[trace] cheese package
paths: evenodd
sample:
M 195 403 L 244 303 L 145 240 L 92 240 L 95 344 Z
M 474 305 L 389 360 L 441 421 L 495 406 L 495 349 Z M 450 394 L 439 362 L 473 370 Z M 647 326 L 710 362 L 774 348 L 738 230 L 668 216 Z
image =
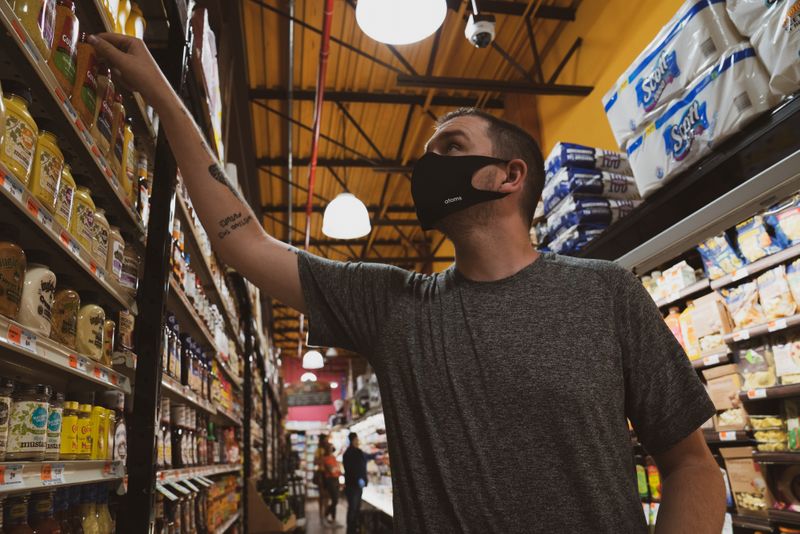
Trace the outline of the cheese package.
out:
M 796 303 L 791 293 L 786 276 L 786 271 L 784 265 L 780 265 L 759 276 L 756 281 L 758 287 L 759 299 L 762 309 L 767 321 L 771 321 L 779 318 L 788 317 L 794 314 L 796 310 Z
M 790 290 L 795 302 L 800 302 L 800 259 L 798 259 L 789 264 L 786 269 L 786 274 L 787 280 Z
M 738 355 L 740 372 L 743 378 L 742 390 L 746 390 L 760 388 L 770 387 L 776 385 L 776 374 L 772 351 L 769 345 L 762 345 L 754 344 L 740 350 Z
M 767 75 L 751 46 L 745 44 L 734 47 L 716 64 L 700 75 L 687 89 L 680 99 L 672 102 L 653 118 L 644 128 L 643 134 L 631 140 L 627 152 L 640 194 L 645 198 L 661 187 L 676 175 L 710 152 L 723 141 L 740 130 L 750 121 L 772 107 L 777 99 L 769 92 Z
M 708 67 L 716 62 L 725 51 L 743 40 L 727 16 L 724 0 L 687 0 L 673 17 L 623 74 L 603 99 L 603 105 L 616 141 L 620 147 L 633 137 L 642 124 L 663 105 L 679 95 L 689 83 Z
M 686 261 L 682 261 L 677 264 L 663 271 L 658 284 L 663 286 L 661 290 L 668 295 L 678 292 L 693 284 L 697 281 L 695 270 L 686 263 Z
M 795 337 L 783 336 L 778 336 L 772 341 L 772 346 L 776 377 L 781 384 L 793 384 L 800 383 L 800 339 Z
M 741 376 L 738 368 L 736 364 L 727 364 L 703 370 L 702 373 L 706 380 L 708 393 L 711 400 L 717 410 L 727 410 L 735 407 L 733 401 L 738 395 L 741 389 L 742 383 Z
M 641 199 L 632 176 L 589 169 L 583 169 L 575 167 L 564 167 L 557 173 L 544 189 L 542 196 L 543 200 L 544 214 L 547 215 L 568 195 L 575 197 L 587 196 L 626 200 L 636 200 Z
M 765 220 L 774 230 L 776 236 L 784 242 L 788 246 L 794 245 L 800 243 L 800 196 L 795 196 L 787 202 L 768 210 L 765 214 Z
M 756 282 L 748 282 L 730 289 L 722 289 L 721 293 L 726 302 L 726 306 L 732 318 L 737 329 L 742 329 L 766 322 L 766 320 L 758 300 L 758 290 Z
M 745 262 L 733 247 L 727 235 L 724 233 L 717 236 L 710 238 L 698 245 L 697 249 L 703 261 L 704 269 L 708 278 L 714 280 L 733 273 L 737 270 L 745 266 Z
M 702 341 L 704 337 L 720 334 L 727 334 L 731 332 L 733 328 L 732 322 L 722 298 L 718 292 L 712 292 L 708 294 L 698 298 L 694 302 L 693 322 L 696 336 Z
M 766 256 L 774 254 L 780 251 L 785 245 L 776 237 L 771 236 L 767 229 L 762 217 L 757 215 L 736 225 L 737 243 L 741 255 L 749 262 L 754 262 Z
M 627 158 L 624 153 L 607 150 L 571 143 L 558 142 L 553 148 L 545 161 L 546 182 L 550 182 L 563 167 L 574 167 L 597 170 L 621 174 L 631 175 L 631 169 Z

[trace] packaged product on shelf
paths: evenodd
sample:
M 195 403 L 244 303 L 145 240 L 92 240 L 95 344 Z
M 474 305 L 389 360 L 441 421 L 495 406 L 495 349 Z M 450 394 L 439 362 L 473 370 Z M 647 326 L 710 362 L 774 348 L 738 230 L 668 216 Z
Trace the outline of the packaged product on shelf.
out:
M 640 197 L 633 177 L 625 175 L 575 167 L 562 167 L 548 184 L 543 193 L 543 199 L 544 215 L 548 214 L 557 206 L 560 201 L 568 195 L 575 197 L 586 196 L 625 200 L 638 200 Z
M 16 319 L 21 305 L 23 288 L 27 264 L 25 252 L 16 242 L 18 238 L 18 233 L 16 229 L 7 225 L 0 225 L 0 314 L 12 319 Z
M 36 532 L 30 528 L 28 521 L 28 506 L 30 495 L 28 492 L 9 496 L 4 503 L 4 529 L 12 533 L 19 532 L 26 534 Z
M 110 226 L 105 215 L 105 210 L 101 209 L 96 209 L 93 220 L 94 236 L 93 236 L 91 252 L 95 260 L 102 268 L 106 266 L 108 258 L 108 247 Z
M 88 129 L 93 128 L 97 109 L 97 100 L 98 88 L 97 84 L 98 62 L 94 48 L 87 40 L 86 32 L 80 32 L 78 43 L 76 47 L 76 77 L 70 96 L 71 102 L 83 124 Z
M 622 75 L 603 98 L 603 105 L 617 143 L 621 148 L 635 134 L 653 113 L 679 95 L 687 85 L 709 66 L 716 62 L 724 52 L 743 40 L 726 15 L 724 2 L 687 0 L 672 18 Z
M 746 412 L 743 408 L 739 407 L 722 411 L 717 415 L 714 428 L 718 431 L 744 430 L 748 422 L 748 416 Z
M 728 289 L 722 289 L 721 294 L 725 300 L 726 306 L 737 329 L 742 329 L 766 322 L 764 314 L 758 301 L 758 288 L 756 282 L 747 282 L 736 287 Z
M 67 460 L 76 460 L 80 451 L 78 418 L 79 414 L 79 403 L 73 400 L 67 400 L 64 404 L 62 415 L 62 426 L 60 446 L 60 459 Z
M 596 197 L 582 198 L 576 198 L 570 195 L 564 198 L 550 214 L 547 219 L 548 236 L 557 237 L 563 230 L 579 224 L 604 225 L 608 226 L 629 214 L 642 201 L 608 199 Z
M 706 381 L 709 395 L 714 405 L 717 410 L 726 410 L 734 407 L 731 397 L 735 397 L 741 390 L 742 383 L 738 368 L 736 364 L 726 364 L 701 371 Z
M 87 187 L 78 186 L 73 199 L 74 208 L 74 212 L 71 224 L 69 230 L 70 233 L 91 256 L 95 231 L 94 228 L 94 220 L 96 208 L 91 196 L 91 192 Z
M 138 39 L 143 39 L 145 28 L 146 30 L 146 23 L 141 9 L 136 2 L 132 2 L 131 6 L 131 10 L 126 22 L 125 33 L 130 36 L 135 37 Z
M 21 305 L 16 320 L 34 332 L 34 333 L 49 337 L 51 329 L 52 308 L 56 287 L 56 276 L 49 268 L 40 263 L 28 263 L 22 292 Z M 34 255 L 33 259 L 37 259 Z
M 91 459 L 96 460 L 101 460 L 106 458 L 107 447 L 106 443 L 108 432 L 107 433 L 105 410 L 102 406 L 96 405 L 93 406 L 90 414 L 91 436 Z
M 55 221 L 63 228 L 69 231 L 70 225 L 73 217 L 74 197 L 76 189 L 76 184 L 69 164 L 65 164 L 62 170 L 54 214 Z
M 794 314 L 796 310 L 796 304 L 790 291 L 786 276 L 785 266 L 780 265 L 759 276 L 756 280 L 758 287 L 760 303 L 765 316 L 768 321 L 790 316 Z
M 148 158 L 147 153 L 142 146 L 137 147 L 133 146 L 134 152 L 133 157 L 135 157 L 135 165 L 131 174 L 129 165 L 125 165 L 125 176 L 121 176 L 120 180 L 129 180 L 131 187 L 131 193 L 130 200 L 132 206 L 136 206 L 136 209 L 139 210 L 138 202 L 139 194 L 139 183 L 143 181 L 146 182 L 148 177 Z M 130 163 L 131 152 L 129 151 L 123 159 L 123 162 Z
M 704 268 L 709 279 L 714 280 L 733 273 L 737 270 L 745 266 L 745 261 L 741 258 L 733 247 L 727 235 L 724 233 L 708 239 L 698 245 L 697 249 L 700 254 L 703 261 Z
M 669 308 L 669 312 L 665 320 L 667 325 L 675 337 L 681 345 L 681 346 L 685 348 L 681 330 L 680 317 L 680 307 L 674 306 Z
M 110 274 L 115 281 L 119 282 L 121 277 L 124 260 L 124 255 L 125 243 L 118 227 L 114 226 L 110 226 L 108 236 L 108 249 L 105 267 L 108 274 Z
M 800 340 L 792 336 L 777 336 L 772 343 L 772 347 L 776 377 L 781 384 L 793 384 L 800 383 Z
M 96 497 L 96 487 L 92 484 L 87 484 L 80 487 L 81 521 L 82 532 L 87 533 L 100 533 L 95 503 Z
M 703 73 L 687 89 L 680 99 L 669 104 L 648 123 L 642 135 L 631 140 L 627 150 L 638 188 L 642 196 L 646 198 L 682 171 L 713 150 L 718 144 L 740 130 L 750 121 L 773 106 L 776 99 L 769 93 L 767 76 L 752 47 L 748 44 L 737 46 L 726 53 L 719 63 Z
M 766 212 L 764 217 L 766 221 L 774 231 L 779 241 L 783 242 L 786 246 L 790 246 L 800 243 L 800 196 L 794 196 L 786 202 L 772 208 Z
M 76 73 L 77 47 L 79 32 L 79 21 L 75 12 L 75 5 L 73 0 L 57 0 L 54 33 L 52 44 L 52 52 L 47 62 L 61 88 L 69 95 L 75 82 Z
M 136 294 L 138 286 L 139 268 L 140 258 L 132 243 L 127 243 L 124 250 L 122 272 L 120 278 L 120 285 L 131 293 Z
M 12 404 L 9 419 L 9 430 L 6 453 L 6 460 L 29 460 L 40 461 L 44 458 L 46 447 L 46 429 L 48 417 L 48 405 L 51 392 L 50 386 L 44 385 L 27 385 L 18 383 L 15 387 L 12 397 Z
M 124 463 L 127 459 L 127 433 L 124 415 L 124 404 L 125 398 L 123 393 L 118 391 L 109 391 L 104 393 L 104 398 L 105 404 L 109 412 L 113 413 L 113 440 L 108 441 L 111 452 L 110 459 L 122 461 Z
M 0 149 L 2 149 L 5 134 L 6 122 L 6 109 L 2 86 L 4 81 L 0 80 Z
M 124 129 L 126 113 L 121 92 L 117 92 L 114 97 L 114 102 L 112 106 L 112 124 L 111 128 L 112 134 L 111 147 L 108 154 L 108 162 L 114 175 L 119 181 L 125 192 L 126 198 L 130 198 L 130 184 L 120 178 L 124 148 Z
M 800 3 L 796 0 L 787 0 L 782 2 L 753 0 L 728 0 L 727 9 L 730 17 L 741 33 L 750 39 L 770 75 L 770 88 L 776 95 L 788 95 L 800 89 L 800 15 Z
M 12 379 L 0 376 L 0 462 L 4 461 L 7 448 L 7 442 L 10 423 L 10 416 L 12 400 L 12 395 L 14 388 L 14 382 Z
M 29 509 L 29 523 L 34 532 L 44 534 L 58 534 L 62 533 L 60 523 L 54 518 L 53 491 L 45 491 L 47 492 L 33 494 L 30 500 Z
M 120 157 L 120 168 L 117 176 L 120 182 L 128 185 L 123 185 L 127 193 L 132 206 L 136 206 L 138 199 L 138 194 L 134 194 L 138 189 L 138 182 L 136 176 L 136 159 L 137 155 L 135 145 L 135 139 L 132 127 L 132 119 L 128 116 L 123 122 L 121 126 L 122 142 L 122 151 Z
M 123 310 L 119 312 L 117 324 L 118 325 L 117 332 L 118 338 L 116 343 L 118 347 L 128 351 L 133 350 L 133 336 L 135 321 L 135 316 L 126 310 Z
M 788 449 L 792 451 L 800 450 L 800 402 L 796 399 L 786 399 L 784 402 L 784 409 L 786 416 L 787 442 Z
M 800 259 L 798 259 L 789 264 L 786 268 L 786 277 L 790 290 L 795 302 L 800 302 Z
M 50 214 L 54 214 L 63 168 L 65 163 L 63 154 L 59 148 L 56 136 L 52 133 L 54 126 L 51 122 L 45 119 L 37 119 L 40 128 L 37 142 L 29 185 L 32 194 Z
M 78 314 L 76 343 L 77 349 L 79 352 L 88 356 L 97 362 L 102 361 L 104 325 L 106 318 L 103 308 L 95 304 L 88 303 L 81 306 Z
M 772 505 L 773 499 L 765 481 L 761 470 L 752 457 L 752 449 L 748 447 L 723 447 L 719 449 L 724 459 L 738 513 L 746 515 L 766 515 L 768 510 Z
M 24 185 L 27 185 L 31 170 L 38 134 L 38 128 L 29 110 L 32 100 L 30 88 L 14 80 L 3 80 L 3 98 L 5 106 L 5 132 L 0 160 L 11 174 Z
M 736 225 L 737 243 L 742 256 L 749 262 L 753 262 L 766 256 L 777 253 L 787 245 L 781 242 L 778 238 L 773 238 L 769 233 L 762 217 L 757 215 Z
M 102 154 L 107 155 L 110 149 L 113 135 L 112 129 L 113 117 L 113 110 L 115 87 L 111 77 L 111 72 L 109 67 L 103 63 L 97 65 L 97 85 L 96 102 L 94 122 L 91 133 Z
M 776 385 L 776 378 L 775 367 L 771 348 L 767 345 L 754 344 L 739 351 L 739 368 L 744 381 L 741 389 L 746 390 L 758 388 L 770 387 Z
M 692 321 L 701 349 L 701 353 L 720 348 L 724 346 L 721 334 L 729 334 L 733 329 L 732 322 L 722 298 L 718 292 L 712 292 L 694 300 L 694 307 Z
M 13 4 L 14 11 L 20 23 L 45 61 L 49 58 L 54 36 L 56 17 L 56 0 L 16 0 Z
M 101 361 L 104 365 L 111 366 L 112 364 L 112 356 L 115 336 L 116 324 L 113 320 L 107 319 L 104 321 L 103 332 L 103 348 Z
M 756 440 L 758 450 L 764 452 L 774 452 L 787 450 L 787 432 L 782 429 L 770 429 L 768 430 L 756 430 L 754 433 L 754 439 Z
M 554 177 L 562 167 L 577 167 L 630 175 L 631 169 L 627 158 L 623 153 L 585 146 L 573 143 L 558 142 L 553 148 L 544 163 L 547 183 Z
M 663 271 L 662 278 L 658 283 L 664 286 L 663 290 L 668 294 L 676 293 L 684 289 L 697 282 L 696 271 L 683 260 L 677 264 Z
M 77 321 L 80 308 L 80 296 L 75 290 L 68 288 L 57 289 L 55 294 L 52 308 L 51 329 L 50 337 L 55 341 L 59 342 L 72 349 L 76 349 Z
M 692 301 L 687 301 L 687 307 L 680 315 L 679 320 L 684 349 L 687 355 L 690 360 L 697 360 L 700 356 L 700 350 L 698 341 L 693 324 L 693 319 L 694 307 Z
M 78 451 L 76 459 L 85 460 L 91 459 L 92 453 L 92 426 L 91 421 L 92 405 L 81 403 L 78 408 Z
M 44 458 L 46 460 L 59 460 L 60 454 L 64 400 L 64 393 L 53 392 L 50 398 L 48 409 L 48 414 L 46 438 L 46 448 Z
M 117 16 L 115 20 L 115 33 L 125 34 L 126 28 L 127 20 L 130 14 L 131 8 L 131 4 L 130 0 L 119 0 Z

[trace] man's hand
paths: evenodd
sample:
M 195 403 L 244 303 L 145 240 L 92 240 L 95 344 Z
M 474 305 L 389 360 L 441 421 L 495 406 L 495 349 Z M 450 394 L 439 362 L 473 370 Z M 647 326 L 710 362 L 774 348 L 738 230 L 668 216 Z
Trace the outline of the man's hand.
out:
M 146 101 L 155 107 L 169 94 L 169 85 L 143 41 L 136 38 L 114 33 L 102 33 L 88 37 L 89 42 L 94 46 L 98 56 L 107 62 L 112 69 L 114 82 L 120 82 L 129 90 L 139 92 Z

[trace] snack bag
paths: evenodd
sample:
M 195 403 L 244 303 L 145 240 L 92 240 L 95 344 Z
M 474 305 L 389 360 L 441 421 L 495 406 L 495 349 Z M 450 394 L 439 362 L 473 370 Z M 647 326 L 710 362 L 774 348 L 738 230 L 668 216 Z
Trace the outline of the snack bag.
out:
M 776 235 L 779 239 L 783 240 L 786 245 L 794 245 L 800 243 L 800 196 L 795 196 L 787 203 L 777 207 L 769 211 L 765 214 L 765 220 L 774 230 Z
M 756 282 L 748 282 L 734 288 L 721 290 L 721 294 L 725 300 L 726 305 L 737 329 L 742 329 L 766 322 L 764 315 L 758 300 L 758 290 Z
M 749 262 L 753 262 L 764 257 L 778 252 L 784 248 L 778 239 L 773 239 L 768 232 L 762 216 L 756 216 L 736 225 L 737 243 L 743 257 Z
M 700 349 L 698 340 L 695 331 L 693 323 L 693 318 L 694 306 L 692 301 L 688 301 L 686 309 L 680 314 L 679 321 L 681 333 L 682 344 L 689 360 L 695 360 L 700 358 Z
M 742 349 L 739 353 L 739 368 L 744 380 L 742 389 L 745 390 L 775 386 L 776 382 L 775 366 L 770 348 L 766 345 L 755 345 Z
M 719 235 L 711 238 L 698 245 L 697 249 L 703 259 L 704 269 L 708 278 L 714 280 L 726 275 L 730 274 L 743 267 L 745 263 L 732 246 L 728 238 L 727 234 L 723 233 Z
M 800 383 L 800 339 L 787 336 L 779 336 L 773 339 L 772 347 L 775 366 L 776 377 L 781 384 L 793 384 Z
M 765 316 L 768 321 L 793 315 L 796 309 L 796 304 L 790 290 L 786 277 L 785 267 L 781 265 L 766 272 L 757 278 L 757 282 L 759 294 L 759 299 Z
M 788 265 L 786 272 L 787 281 L 795 302 L 800 302 L 800 258 Z

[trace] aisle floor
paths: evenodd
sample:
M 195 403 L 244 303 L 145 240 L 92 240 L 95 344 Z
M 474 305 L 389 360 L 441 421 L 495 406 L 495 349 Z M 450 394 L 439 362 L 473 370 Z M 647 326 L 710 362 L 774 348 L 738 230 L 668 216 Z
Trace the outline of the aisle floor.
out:
M 305 534 L 344 534 L 346 530 L 344 526 L 336 528 L 322 525 L 319 518 L 319 501 L 316 499 L 309 499 L 306 504 L 306 525 Z M 340 500 L 337 509 L 337 521 L 345 526 L 346 520 L 347 506 L 345 501 Z

